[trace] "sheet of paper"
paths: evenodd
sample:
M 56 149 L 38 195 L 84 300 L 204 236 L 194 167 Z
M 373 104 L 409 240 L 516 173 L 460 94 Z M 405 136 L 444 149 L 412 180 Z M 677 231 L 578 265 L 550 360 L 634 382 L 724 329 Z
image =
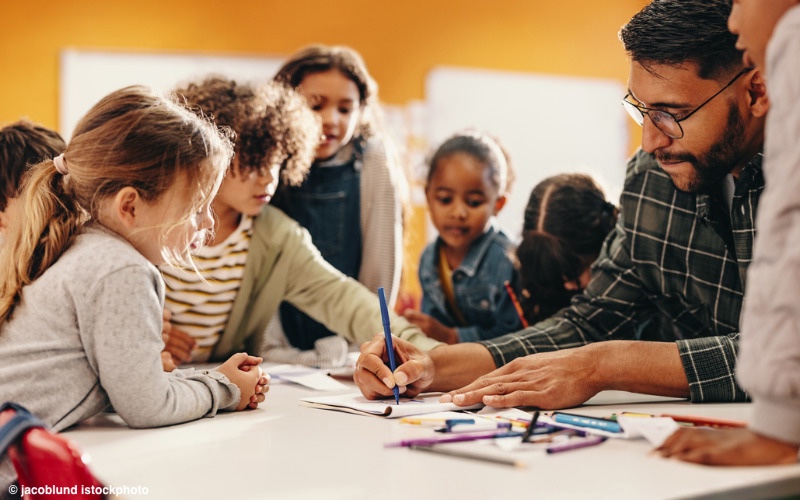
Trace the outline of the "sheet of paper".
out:
M 419 395 L 414 399 L 401 397 L 399 406 L 393 399 L 385 400 L 368 400 L 359 393 L 353 393 L 341 395 L 301 398 L 300 404 L 317 408 L 335 410 L 359 414 L 394 418 L 453 410 L 460 410 L 482 408 L 482 403 L 467 407 L 461 407 L 451 403 L 440 403 L 439 398 L 442 393 L 427 393 Z
M 664 417 L 636 417 L 620 415 L 616 418 L 627 434 L 628 433 L 633 437 L 642 436 L 655 447 L 659 446 L 673 433 L 680 427 L 672 418 Z
M 527 412 L 518 408 L 494 408 L 486 406 L 475 414 L 488 418 L 503 420 L 507 420 L 525 422 L 529 422 L 532 418 L 532 412 Z
M 344 366 L 336 368 L 327 369 L 328 374 L 332 377 L 341 380 L 352 381 L 355 367 L 358 358 L 361 352 L 356 351 L 354 352 L 349 352 Z
M 279 381 L 281 380 L 299 384 L 313 389 L 325 391 L 343 391 L 349 389 L 346 385 L 329 376 L 326 371 L 299 365 L 280 365 L 268 368 L 268 372 L 273 379 Z

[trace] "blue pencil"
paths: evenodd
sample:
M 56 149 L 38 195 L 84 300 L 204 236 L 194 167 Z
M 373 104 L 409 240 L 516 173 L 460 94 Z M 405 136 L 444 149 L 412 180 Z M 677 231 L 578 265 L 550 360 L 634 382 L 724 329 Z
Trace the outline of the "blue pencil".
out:
M 388 358 L 391 371 L 394 372 L 396 368 L 395 352 L 394 351 L 387 303 L 384 288 L 380 287 L 378 291 L 382 321 L 385 336 L 385 340 Z M 399 405 L 400 400 L 399 389 L 396 383 L 393 388 L 393 392 L 396 403 Z

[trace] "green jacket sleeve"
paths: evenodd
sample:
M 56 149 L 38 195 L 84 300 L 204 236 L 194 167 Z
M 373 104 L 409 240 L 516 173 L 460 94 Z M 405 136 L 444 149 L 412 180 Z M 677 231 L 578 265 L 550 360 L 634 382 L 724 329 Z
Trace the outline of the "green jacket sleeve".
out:
M 214 359 L 223 359 L 240 350 L 255 352 L 259 348 L 269 321 L 276 312 L 281 301 L 287 301 L 352 343 L 360 343 L 371 339 L 382 330 L 378 298 L 358 282 L 342 274 L 321 257 L 306 230 L 276 208 L 267 206 L 255 221 L 242 283 L 236 299 L 225 331 L 214 351 Z M 425 351 L 441 344 L 426 335 L 403 318 L 391 313 L 392 332 Z

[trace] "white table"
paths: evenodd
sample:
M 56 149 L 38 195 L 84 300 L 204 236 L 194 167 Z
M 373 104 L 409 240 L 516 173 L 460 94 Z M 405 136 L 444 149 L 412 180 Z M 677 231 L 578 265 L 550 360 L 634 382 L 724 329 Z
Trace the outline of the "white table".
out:
M 176 499 L 268 498 L 273 499 L 403 499 L 614 498 L 680 498 L 708 495 L 712 498 L 742 497 L 729 490 L 746 488 L 749 499 L 800 493 L 800 465 L 767 467 L 715 468 L 662 459 L 649 453 L 650 447 L 645 440 L 609 440 L 599 446 L 536 458 L 522 469 L 412 451 L 404 448 L 384 449 L 383 443 L 408 437 L 409 427 L 397 421 L 298 406 L 297 399 L 320 393 L 288 383 L 275 384 L 259 410 L 220 414 L 215 417 L 166 428 L 132 431 L 115 415 L 101 415 L 65 433 L 92 457 L 91 468 L 109 486 L 147 489 L 147 495 L 131 495 L 127 498 Z M 692 405 L 686 402 L 625 393 L 606 392 L 595 398 L 579 412 L 600 417 L 619 411 L 696 414 L 723 418 L 748 419 L 750 410 L 749 404 L 718 404 Z

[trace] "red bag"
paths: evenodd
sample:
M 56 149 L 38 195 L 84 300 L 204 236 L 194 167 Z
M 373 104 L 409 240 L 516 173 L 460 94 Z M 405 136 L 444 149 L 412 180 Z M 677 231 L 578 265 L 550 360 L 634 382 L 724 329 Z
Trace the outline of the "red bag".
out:
M 61 435 L 51 432 L 44 423 L 23 407 L 14 403 L 4 403 L 0 409 L 0 458 L 7 450 L 17 474 L 19 486 L 10 486 L 9 493 L 20 495 L 24 499 L 40 499 L 51 500 L 68 498 L 72 500 L 78 499 L 93 500 L 105 498 L 103 485 L 92 474 L 82 459 L 82 454 L 75 444 Z

